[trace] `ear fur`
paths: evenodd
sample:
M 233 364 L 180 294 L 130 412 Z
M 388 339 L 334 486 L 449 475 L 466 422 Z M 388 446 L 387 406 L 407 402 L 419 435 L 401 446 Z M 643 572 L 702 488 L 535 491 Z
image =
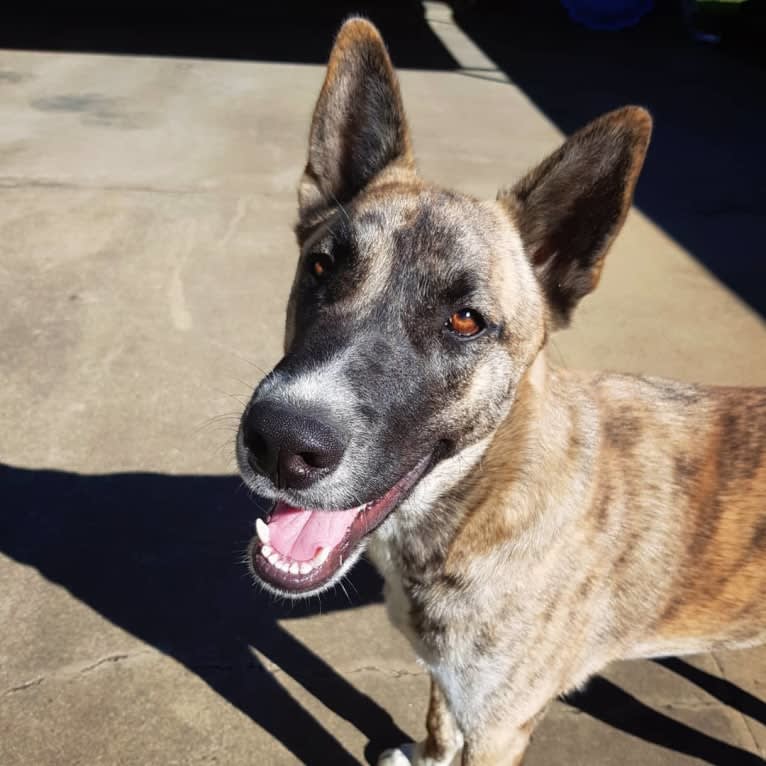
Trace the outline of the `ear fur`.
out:
M 299 189 L 299 212 L 302 220 L 329 206 L 348 202 L 385 168 L 395 163 L 407 171 L 414 168 L 411 145 L 397 78 L 380 34 L 371 23 L 361 18 L 350 18 L 340 29 L 330 56 L 325 79 L 314 112 L 310 132 L 308 161 Z
M 519 231 L 527 253 L 545 293 L 554 325 L 566 325 L 579 300 L 594 289 L 599 280 L 605 256 L 625 220 L 650 139 L 652 123 L 649 113 L 641 107 L 629 106 L 601 116 L 577 132 L 557 150 L 510 189 L 499 192 L 498 198 L 507 208 Z

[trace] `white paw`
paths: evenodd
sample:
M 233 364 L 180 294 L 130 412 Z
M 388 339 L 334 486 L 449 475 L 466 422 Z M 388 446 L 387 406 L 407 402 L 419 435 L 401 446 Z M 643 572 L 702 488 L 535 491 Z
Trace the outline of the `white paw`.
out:
M 414 760 L 416 747 L 414 743 L 408 743 L 395 748 L 386 750 L 380 756 L 377 762 L 377 766 L 412 766 L 415 762 Z

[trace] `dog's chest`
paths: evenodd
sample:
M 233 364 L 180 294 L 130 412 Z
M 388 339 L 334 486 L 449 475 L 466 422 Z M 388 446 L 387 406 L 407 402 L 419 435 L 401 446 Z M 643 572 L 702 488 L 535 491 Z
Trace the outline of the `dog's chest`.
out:
M 464 593 L 449 592 L 440 581 L 443 579 L 437 569 L 425 577 L 420 569 L 411 572 L 403 562 L 408 560 L 407 554 L 395 540 L 375 537 L 368 549 L 368 555 L 385 580 L 384 592 L 387 611 L 390 621 L 410 642 L 419 658 L 432 667 L 444 661 L 447 655 L 457 654 L 464 658 L 470 638 L 477 621 L 471 598 L 466 598 Z
M 439 587 L 410 586 L 411 577 L 402 569 L 399 555 L 379 539 L 373 541 L 368 550 L 368 555 L 385 579 L 385 598 L 389 619 L 408 639 L 419 659 L 428 669 L 448 698 L 451 710 L 461 720 L 469 720 L 472 702 L 497 688 L 506 676 L 506 666 L 510 658 L 504 658 L 498 652 L 499 647 L 484 644 L 480 657 L 476 655 L 477 647 L 482 646 L 481 633 L 483 624 L 476 611 L 476 598 L 462 597 L 458 600 L 445 598 Z

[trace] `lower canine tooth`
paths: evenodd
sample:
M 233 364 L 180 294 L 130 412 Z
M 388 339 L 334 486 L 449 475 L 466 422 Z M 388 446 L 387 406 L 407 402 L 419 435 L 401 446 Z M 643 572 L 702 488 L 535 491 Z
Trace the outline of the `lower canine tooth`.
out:
M 256 531 L 258 537 L 262 543 L 267 544 L 270 542 L 270 532 L 266 523 L 261 519 L 257 518 L 255 523 Z
M 276 552 L 272 552 L 268 557 L 269 562 L 273 565 L 276 565 L 280 558 L 278 553 Z
M 261 551 L 261 552 L 264 557 L 268 559 L 275 553 L 271 547 L 267 545 L 263 545 Z
M 315 566 L 321 566 L 326 561 L 329 556 L 331 549 L 327 547 L 321 547 L 318 551 L 313 560 L 312 563 Z
M 307 562 L 304 562 L 300 564 L 299 569 L 300 574 L 308 574 L 312 569 L 313 568 L 311 564 Z

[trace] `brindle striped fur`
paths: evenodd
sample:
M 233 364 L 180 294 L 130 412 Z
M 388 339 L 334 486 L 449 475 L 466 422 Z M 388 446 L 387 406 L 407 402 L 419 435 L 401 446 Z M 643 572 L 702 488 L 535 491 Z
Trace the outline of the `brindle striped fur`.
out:
M 355 351 L 339 372 L 360 398 L 359 423 L 395 422 L 395 429 L 354 445 L 371 476 L 352 476 L 361 495 L 379 475 L 387 487 L 438 439 L 447 446 L 441 460 L 371 538 L 367 551 L 385 578 L 388 610 L 430 670 L 433 683 L 425 743 L 385 753 L 380 764 L 449 764 L 455 756 L 466 766 L 520 763 L 533 728 L 551 701 L 616 659 L 750 646 L 766 640 L 766 390 L 713 388 L 624 375 L 588 374 L 556 369 L 545 360 L 548 333 L 567 322 L 577 302 L 596 285 L 607 250 L 624 221 L 649 140 L 651 121 L 645 110 L 631 106 L 595 120 L 495 202 L 482 202 L 431 186 L 417 176 L 396 78 L 378 32 L 367 21 L 347 21 L 337 39 L 312 124 L 308 165 L 300 189 L 299 241 L 305 255 L 325 237 L 354 255 L 323 304 L 312 303 L 299 275 L 289 304 L 286 349 L 290 362 L 309 354 L 315 334 L 352 349 L 364 334 L 367 352 Z M 435 341 L 441 308 L 469 293 L 493 321 L 494 333 L 458 350 Z

